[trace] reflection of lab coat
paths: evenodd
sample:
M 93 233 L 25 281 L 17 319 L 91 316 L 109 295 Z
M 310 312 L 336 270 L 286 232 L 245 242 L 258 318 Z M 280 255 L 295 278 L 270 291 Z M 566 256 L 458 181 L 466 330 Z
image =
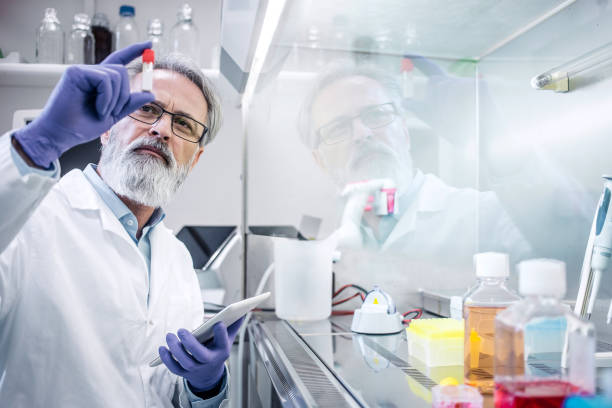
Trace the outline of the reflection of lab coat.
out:
M 355 282 L 367 288 L 377 284 L 390 293 L 400 310 L 404 311 L 422 303 L 417 291 L 420 287 L 445 294 L 462 295 L 475 281 L 472 262 L 473 254 L 483 251 L 498 251 L 510 253 L 511 264 L 530 256 L 530 246 L 505 212 L 494 193 L 477 191 L 472 189 L 450 187 L 434 176 L 417 172 L 414 180 L 413 191 L 399 198 L 399 212 L 395 224 L 391 223 L 389 235 L 381 243 L 376 239 L 371 229 L 361 223 L 361 234 L 364 248 L 356 249 L 342 249 L 342 259 L 334 267 L 338 285 Z M 515 274 L 511 273 L 510 284 L 514 284 Z
M 26 407 L 95 406 L 118 407 L 157 406 L 170 406 L 176 389 L 185 399 L 182 383 L 162 365 L 151 369 L 148 364 L 156 355 L 158 346 L 165 344 L 165 334 L 181 327 L 192 328 L 203 321 L 203 310 L 199 286 L 187 250 L 162 223 L 150 231 L 151 261 L 150 279 L 143 256 L 118 220 L 78 169 L 67 174 L 55 186 L 35 175 L 19 177 L 4 143 L 0 148 L 0 173 L 5 177 L 0 188 L 0 201 L 5 212 L 0 220 L 1 236 L 8 241 L 14 237 L 0 258 L 0 372 L 7 370 L 0 389 L 0 405 Z M 44 197 L 37 209 L 35 202 Z M 29 218 L 28 209 L 35 209 Z
M 495 251 L 509 253 L 514 260 L 522 259 L 530 253 L 531 248 L 492 192 L 481 192 L 465 188 L 461 189 L 448 186 L 432 174 L 424 175 L 417 171 L 414 182 L 419 186 L 405 202 L 400 198 L 400 214 L 395 225 L 386 239 L 380 242 L 376 239 L 371 229 L 362 225 L 362 234 L 365 247 L 390 252 L 400 252 L 407 258 L 433 261 L 451 264 L 465 262 L 471 263 L 473 254 L 478 252 Z

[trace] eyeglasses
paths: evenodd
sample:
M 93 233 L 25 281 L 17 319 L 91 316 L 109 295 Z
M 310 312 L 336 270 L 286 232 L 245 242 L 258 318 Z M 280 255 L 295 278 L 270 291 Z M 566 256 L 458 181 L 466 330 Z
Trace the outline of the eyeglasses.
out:
M 359 118 L 364 125 L 370 129 L 377 129 L 388 125 L 394 121 L 397 115 L 396 108 L 392 102 L 367 107 L 356 115 L 351 117 L 343 116 L 336 119 L 318 129 L 316 133 L 318 137 L 319 144 L 332 145 L 351 139 L 353 131 L 353 120 Z
M 188 116 L 171 112 L 154 103 L 150 103 L 144 105 L 127 116 L 137 121 L 151 125 L 155 124 L 165 113 L 171 116 L 171 129 L 173 134 L 184 140 L 194 143 L 199 143 L 202 138 L 206 135 L 208 128 L 200 122 Z

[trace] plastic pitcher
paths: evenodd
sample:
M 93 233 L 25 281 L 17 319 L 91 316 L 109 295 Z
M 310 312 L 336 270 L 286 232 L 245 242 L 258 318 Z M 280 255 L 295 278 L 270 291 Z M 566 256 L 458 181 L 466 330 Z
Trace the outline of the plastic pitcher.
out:
M 274 238 L 275 284 L 275 305 L 276 315 L 281 319 L 302 321 L 327 319 L 331 313 L 332 279 L 332 259 L 333 253 L 336 248 L 336 233 L 324 240 L 312 241 L 303 241 L 285 238 Z

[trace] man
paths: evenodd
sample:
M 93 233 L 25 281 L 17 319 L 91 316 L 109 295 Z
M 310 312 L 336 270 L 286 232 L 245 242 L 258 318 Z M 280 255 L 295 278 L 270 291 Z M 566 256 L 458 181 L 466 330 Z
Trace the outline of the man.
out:
M 150 41 L 119 50 L 97 66 L 68 66 L 40 116 L 29 125 L 0 137 L 0 170 L 4 176 L 0 191 L 2 240 L 0 244 L 0 357 L 0 405 L 4 407 L 57 407 L 218 406 L 227 395 L 228 377 L 225 363 L 240 321 L 226 329 L 221 323 L 214 327 L 214 339 L 203 346 L 188 332 L 203 321 L 203 307 L 198 283 L 188 251 L 163 224 L 163 206 L 172 196 L 201 157 L 205 145 L 215 137 L 220 125 L 220 105 L 207 79 L 184 58 L 170 58 L 156 62 L 152 93 L 140 92 L 141 64 L 130 65 L 131 78 L 125 65 L 151 46 Z M 99 165 L 69 172 L 57 182 L 59 171 L 58 157 L 72 146 L 100 137 L 103 146 Z M 164 364 L 151 369 L 148 363 L 159 354 Z
M 512 260 L 519 260 L 529 255 L 530 247 L 516 228 L 493 193 L 449 186 L 433 174 L 424 174 L 413 166 L 409 132 L 402 106 L 401 90 L 394 79 L 376 69 L 361 66 L 338 69 L 321 77 L 312 91 L 307 97 L 300 115 L 300 129 L 303 142 L 310 148 L 317 163 L 348 196 L 342 220 L 341 238 L 346 247 L 357 248 L 356 258 L 348 269 L 356 273 L 360 268 L 364 269 L 363 276 L 375 283 L 383 281 L 383 276 L 396 269 L 397 275 L 386 280 L 390 285 L 407 276 L 409 269 L 416 271 L 415 279 L 429 272 L 435 272 L 441 282 L 438 287 L 456 288 L 464 287 L 473 275 L 457 274 L 458 269 L 470 272 L 473 253 L 492 250 L 510 253 Z M 399 212 L 381 217 L 372 211 L 365 211 L 368 197 L 382 187 L 382 180 L 390 180 L 397 189 Z M 408 285 L 414 290 L 424 284 L 411 281 Z M 364 258 L 368 252 L 372 255 L 369 260 Z

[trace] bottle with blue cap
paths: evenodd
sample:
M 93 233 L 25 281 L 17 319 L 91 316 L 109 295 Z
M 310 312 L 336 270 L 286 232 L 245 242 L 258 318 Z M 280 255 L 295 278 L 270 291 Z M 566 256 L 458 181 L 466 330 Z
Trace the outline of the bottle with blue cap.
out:
M 114 48 L 115 50 L 120 49 L 140 41 L 140 36 L 138 27 L 135 20 L 135 7 L 128 5 L 121 5 L 119 11 L 120 19 L 115 29 L 114 36 L 115 43 Z

